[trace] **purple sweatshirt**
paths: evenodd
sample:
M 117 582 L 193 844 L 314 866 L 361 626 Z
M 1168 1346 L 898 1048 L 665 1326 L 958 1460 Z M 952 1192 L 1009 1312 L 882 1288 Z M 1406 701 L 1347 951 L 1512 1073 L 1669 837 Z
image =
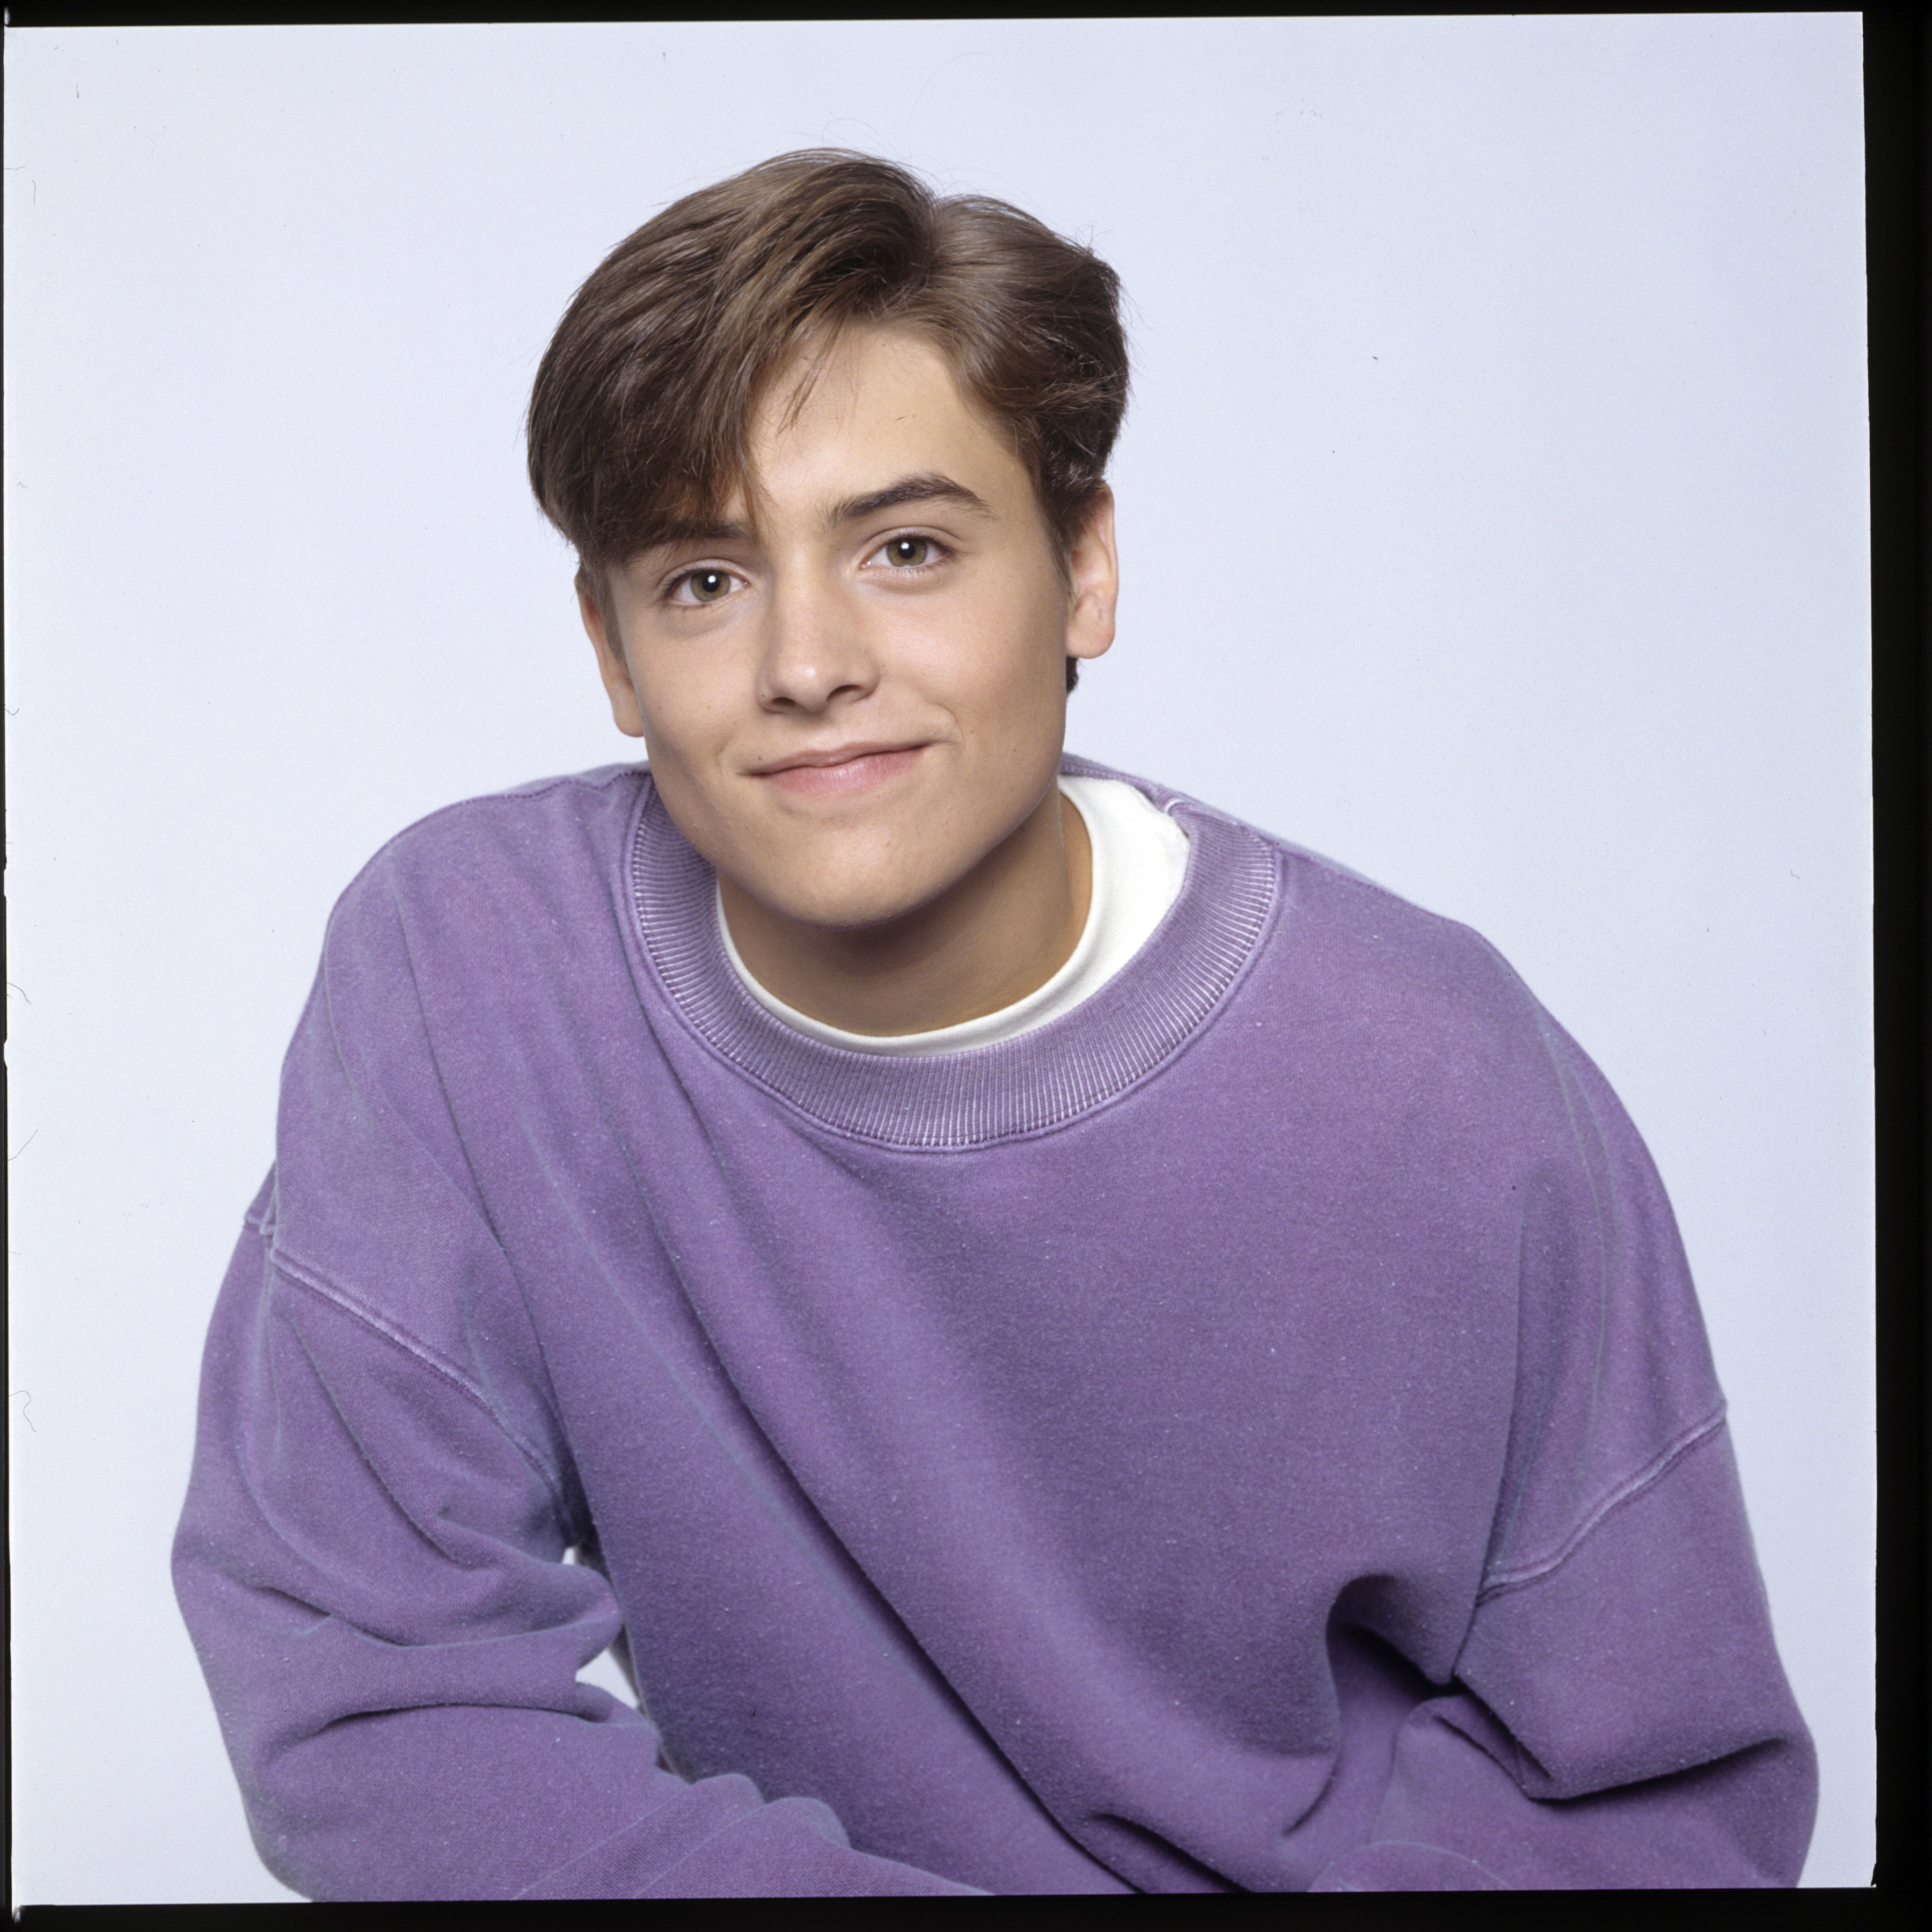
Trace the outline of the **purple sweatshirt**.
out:
M 292 1887 L 319 1898 L 808 1895 L 1792 1884 L 1814 1813 L 1814 1760 L 1775 1654 L 1712 1365 L 1671 1212 L 1644 1148 L 1601 1076 L 1484 940 L 1330 864 L 1153 785 L 1192 841 L 1183 895 L 1142 951 L 1084 1004 L 1034 1033 L 957 1054 L 881 1059 L 808 1039 L 760 1008 L 722 953 L 710 869 L 673 826 L 640 767 L 552 780 L 439 812 L 385 848 L 343 896 L 284 1071 L 275 1168 L 251 1211 L 213 1323 L 176 1577 L 264 1859 Z M 577 1680 L 621 1631 L 642 1712 Z

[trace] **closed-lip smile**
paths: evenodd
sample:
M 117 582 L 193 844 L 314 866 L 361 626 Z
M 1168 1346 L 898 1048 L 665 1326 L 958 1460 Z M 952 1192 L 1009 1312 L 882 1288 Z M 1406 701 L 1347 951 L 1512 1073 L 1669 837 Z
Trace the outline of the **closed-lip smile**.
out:
M 919 742 L 862 742 L 791 754 L 751 767 L 752 776 L 768 776 L 794 770 L 830 769 L 847 765 L 860 760 L 913 752 L 922 748 Z
M 794 752 L 749 769 L 752 776 L 798 798 L 838 798 L 856 796 L 892 778 L 911 767 L 926 747 L 924 741 L 886 742 L 866 741 Z

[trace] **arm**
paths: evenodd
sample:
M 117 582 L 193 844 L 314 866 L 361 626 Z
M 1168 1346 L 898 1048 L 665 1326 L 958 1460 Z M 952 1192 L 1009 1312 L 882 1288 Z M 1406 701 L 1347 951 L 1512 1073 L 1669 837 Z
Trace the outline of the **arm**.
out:
M 1478 1609 L 1448 1691 L 1417 1704 L 1397 1731 L 1384 1792 L 1366 1840 L 1327 1867 L 1312 1890 L 1780 1887 L 1797 1882 L 1815 1811 L 1816 1775 L 1810 1742 L 1784 1682 L 1749 1543 L 1728 1438 L 1720 1424 L 1688 1444 L 1644 1489 L 1620 1501 L 1546 1573 L 1490 1592 Z
M 562 1561 L 576 1530 L 567 1479 L 506 1429 L 483 1390 L 322 1279 L 302 1280 L 272 1253 L 272 1208 L 250 1217 L 224 1291 L 208 1345 L 195 1471 L 176 1548 L 176 1575 L 264 1862 L 290 1886 L 320 1899 L 935 1895 L 972 1889 L 851 1849 L 831 1812 L 808 1797 L 765 1803 L 747 1779 L 728 1775 L 687 1784 L 658 1767 L 658 1737 L 646 1718 L 576 1677 L 615 1634 L 619 1619 L 608 1584 L 594 1570 Z
M 292 1888 L 318 1898 L 938 1894 L 970 1889 L 850 1848 L 832 1813 L 806 1792 L 769 1802 L 742 1776 L 685 1783 L 660 1767 L 658 1735 L 646 1718 L 576 1678 L 616 1632 L 620 1612 L 604 1577 L 564 1558 L 593 1533 L 524 1290 L 496 1227 L 502 1213 L 478 1178 L 478 1145 L 524 1131 L 515 1108 L 457 1118 L 448 1075 L 516 1052 L 559 1058 L 558 1014 L 533 1009 L 516 1035 L 474 998 L 530 929 L 548 930 L 490 842 L 447 816 L 386 850 L 346 892 L 331 920 L 320 970 L 283 1069 L 275 1171 L 251 1213 L 219 1299 L 206 1355 L 194 1470 L 175 1550 L 176 1582 L 265 1862 Z
M 1316 1890 L 1794 1886 L 1809 1841 L 1816 1804 L 1815 1756 L 1777 1656 L 1716 1379 L 1673 1216 L 1647 1151 L 1602 1076 L 1573 1042 L 1535 1008 L 1550 1081 L 1550 1150 L 1522 1174 L 1516 1404 L 1482 1586 L 1444 1690 L 1423 1694 L 1395 1732 L 1384 1786 L 1366 1840 L 1318 1874 Z

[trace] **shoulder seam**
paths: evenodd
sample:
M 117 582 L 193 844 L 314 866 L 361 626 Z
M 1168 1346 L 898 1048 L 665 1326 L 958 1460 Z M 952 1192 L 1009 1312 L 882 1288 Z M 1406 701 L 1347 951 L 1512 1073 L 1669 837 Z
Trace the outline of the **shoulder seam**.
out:
M 507 1425 L 481 1389 L 457 1366 L 410 1334 L 280 1250 L 270 1255 L 269 1264 L 278 1275 L 328 1304 L 437 1376 L 481 1408 L 529 1464 L 550 1492 L 560 1521 L 568 1522 L 572 1516 L 561 1480 L 539 1450 Z
M 1586 1513 L 1580 1523 L 1551 1554 L 1492 1573 L 1478 1594 L 1478 1606 L 1498 1595 L 1540 1580 L 1565 1562 L 1609 1514 L 1654 1486 L 1687 1454 L 1712 1436 L 1724 1424 L 1726 1408 L 1721 1400 L 1714 1411 L 1683 1431 L 1642 1468 L 1612 1486 Z

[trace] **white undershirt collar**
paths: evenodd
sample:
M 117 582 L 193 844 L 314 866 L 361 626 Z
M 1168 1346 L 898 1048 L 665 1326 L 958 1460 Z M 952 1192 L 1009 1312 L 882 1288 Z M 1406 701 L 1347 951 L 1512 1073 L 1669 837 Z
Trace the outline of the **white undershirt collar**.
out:
M 1151 936 L 1180 894 L 1187 864 L 1188 836 L 1177 821 L 1131 784 L 1114 779 L 1062 774 L 1060 788 L 1079 812 L 1088 830 L 1093 860 L 1089 909 L 1080 940 L 1059 970 L 1034 992 L 997 1012 L 945 1028 L 900 1036 L 866 1036 L 828 1025 L 781 1002 L 752 976 L 734 946 L 719 897 L 716 920 L 727 958 L 748 993 L 766 1011 L 800 1033 L 850 1051 L 884 1055 L 936 1054 L 989 1045 L 1042 1026 L 1072 1010 L 1109 980 Z

